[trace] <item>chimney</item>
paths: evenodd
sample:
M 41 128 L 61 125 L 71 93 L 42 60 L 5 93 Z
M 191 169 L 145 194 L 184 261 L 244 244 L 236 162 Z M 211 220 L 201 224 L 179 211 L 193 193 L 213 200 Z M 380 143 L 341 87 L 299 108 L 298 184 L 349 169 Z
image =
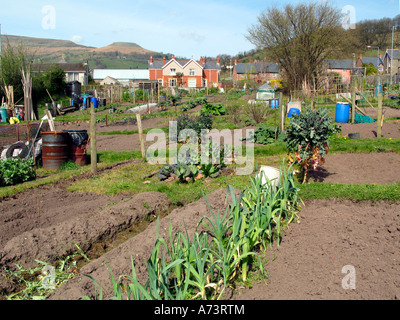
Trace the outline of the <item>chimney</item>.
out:
M 163 60 L 163 67 L 166 63 L 166 59 L 164 55 Z
M 237 64 L 237 60 L 235 58 L 234 63 L 236 66 Z
M 150 64 L 153 64 L 153 58 L 154 57 L 150 56 Z
M 217 56 L 217 62 L 219 65 L 220 61 L 219 56 Z
M 359 55 L 360 60 L 361 59 L 362 59 L 363 56 L 361 52 Z

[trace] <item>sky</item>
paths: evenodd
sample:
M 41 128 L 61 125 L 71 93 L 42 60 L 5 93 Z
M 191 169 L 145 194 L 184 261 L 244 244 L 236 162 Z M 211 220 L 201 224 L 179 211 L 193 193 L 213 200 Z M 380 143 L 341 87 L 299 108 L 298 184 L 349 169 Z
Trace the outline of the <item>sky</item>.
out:
M 246 38 L 249 28 L 257 24 L 257 17 L 265 10 L 272 6 L 283 7 L 286 3 L 297 4 L 308 0 L 244 0 L 187 0 L 183 1 L 175 0 L 70 0 L 66 1 L 52 0 L 0 0 L 0 20 L 1 34 L 65 40 L 71 40 L 84 46 L 103 47 L 115 42 L 134 42 L 142 47 L 153 51 L 173 54 L 178 57 L 200 59 L 201 56 L 212 57 L 222 54 L 235 55 L 241 52 L 255 49 L 254 45 Z M 327 3 L 340 9 L 350 18 L 348 22 L 352 23 L 367 19 L 393 18 L 400 13 L 400 0 L 332 0 Z

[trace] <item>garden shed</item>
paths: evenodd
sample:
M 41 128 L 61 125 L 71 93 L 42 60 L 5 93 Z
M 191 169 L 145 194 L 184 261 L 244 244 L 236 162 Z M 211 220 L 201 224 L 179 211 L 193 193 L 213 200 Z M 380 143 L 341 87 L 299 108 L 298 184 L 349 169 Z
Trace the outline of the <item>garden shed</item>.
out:
M 266 83 L 259 87 L 259 88 L 256 95 L 256 99 L 259 100 L 268 100 L 273 99 L 275 98 L 274 89 L 267 83 Z

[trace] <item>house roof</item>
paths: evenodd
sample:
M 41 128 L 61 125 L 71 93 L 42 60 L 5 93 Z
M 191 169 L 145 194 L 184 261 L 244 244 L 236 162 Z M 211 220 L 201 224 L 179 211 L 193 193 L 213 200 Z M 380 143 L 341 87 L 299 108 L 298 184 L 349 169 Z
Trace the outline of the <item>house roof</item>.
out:
M 279 66 L 277 63 L 265 62 L 257 62 L 253 63 L 238 63 L 235 65 L 237 74 L 241 74 L 250 73 L 254 74 L 259 73 L 279 73 Z
M 202 65 L 201 66 L 200 62 L 193 59 L 183 60 L 178 60 L 173 59 L 166 61 L 166 63 L 164 67 L 163 62 L 164 61 L 153 61 L 151 64 L 149 61 L 149 69 L 161 69 L 165 67 L 166 66 L 173 61 L 177 62 L 183 69 L 189 62 L 193 61 L 196 63 L 205 70 L 219 70 L 221 69 L 220 64 L 215 61 L 207 61 Z
M 383 62 L 381 58 L 366 57 L 362 57 L 361 59 L 360 57 L 361 62 L 366 64 L 370 64 L 370 63 L 374 65 L 376 68 L 379 67 L 380 64 L 383 64 Z M 379 64 L 378 62 L 379 60 Z
M 398 49 L 392 49 L 394 50 L 389 49 L 387 50 L 386 51 L 385 56 L 388 55 L 390 59 L 391 58 L 392 58 L 393 55 L 393 59 L 400 60 L 400 50 Z
M 47 63 L 43 64 L 33 64 L 32 67 L 32 71 L 37 71 L 37 72 L 41 71 L 44 72 L 49 71 L 56 65 L 63 69 L 66 72 L 86 72 L 87 68 L 85 64 L 81 63 Z
M 328 59 L 326 60 L 327 68 L 330 69 L 352 69 L 354 68 L 354 64 L 353 60 L 346 60 L 332 59 Z
M 108 80 L 109 80 L 113 81 L 118 82 L 118 80 L 112 77 L 108 76 L 107 77 L 103 79 L 103 81 Z
M 107 78 L 105 77 L 110 77 L 119 80 L 143 79 L 149 79 L 149 73 L 148 69 L 94 69 L 93 72 L 93 79 L 96 80 L 101 80 Z

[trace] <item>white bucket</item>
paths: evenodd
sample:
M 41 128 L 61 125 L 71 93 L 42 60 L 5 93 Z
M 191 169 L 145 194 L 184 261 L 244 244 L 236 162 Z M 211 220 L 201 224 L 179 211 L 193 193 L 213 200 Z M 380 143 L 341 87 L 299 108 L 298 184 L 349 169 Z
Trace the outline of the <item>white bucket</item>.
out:
M 260 177 L 261 174 L 261 182 L 262 184 L 266 184 L 268 178 L 271 182 L 271 186 L 272 185 L 276 187 L 280 184 L 279 183 L 281 175 L 281 171 L 273 167 L 267 166 L 262 166 L 261 165 L 259 174 L 257 174 L 257 177 Z

